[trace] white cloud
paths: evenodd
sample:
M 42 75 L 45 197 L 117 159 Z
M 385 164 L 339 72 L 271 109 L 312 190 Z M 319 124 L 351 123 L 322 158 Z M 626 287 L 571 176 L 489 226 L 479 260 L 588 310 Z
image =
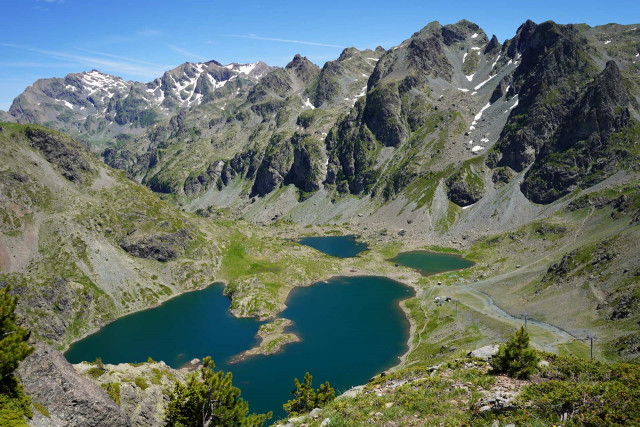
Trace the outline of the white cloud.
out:
M 165 67 L 169 68 L 171 66 L 167 66 L 137 59 L 113 54 L 105 52 L 96 51 L 84 48 L 76 47 L 77 50 L 93 54 L 122 60 L 141 64 L 148 65 L 156 67 Z
M 179 47 L 170 44 L 170 45 L 167 46 L 172 50 L 188 58 L 194 58 L 198 60 L 206 60 L 206 58 L 202 57 L 202 56 Z
M 0 61 L 0 67 L 20 67 L 43 68 L 63 68 L 68 67 L 74 64 L 69 62 L 65 63 L 42 62 L 30 61 Z
M 245 38 L 252 39 L 270 41 L 299 44 L 319 46 L 340 48 L 344 48 L 345 46 L 307 41 L 302 40 L 284 39 L 276 38 L 260 37 L 254 34 L 242 35 L 235 35 L 229 34 L 224 36 L 226 37 Z
M 92 56 L 80 55 L 73 53 L 40 49 L 27 46 L 4 43 L 0 43 L 0 46 L 8 47 L 31 52 L 81 65 L 86 68 L 92 68 L 101 69 L 101 71 L 122 74 L 127 74 L 144 78 L 153 79 L 159 76 L 170 67 L 166 66 L 148 63 L 123 57 L 119 57 L 115 55 L 107 54 L 116 59 L 123 59 L 118 61 Z M 100 55 L 105 56 L 105 54 Z
M 143 29 L 145 30 L 138 31 L 137 34 L 141 36 L 148 37 L 154 37 L 159 36 L 163 33 L 161 31 L 153 29 Z

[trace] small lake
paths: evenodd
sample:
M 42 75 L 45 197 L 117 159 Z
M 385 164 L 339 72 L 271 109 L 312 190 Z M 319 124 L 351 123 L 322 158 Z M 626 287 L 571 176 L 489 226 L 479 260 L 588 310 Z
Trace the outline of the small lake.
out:
M 361 252 L 367 250 L 367 246 L 366 243 L 358 242 L 355 236 L 312 236 L 299 239 L 297 242 L 304 245 L 312 247 L 326 254 L 336 257 L 343 258 L 354 257 Z
M 474 263 L 459 256 L 450 254 L 434 253 L 426 251 L 411 251 L 400 253 L 389 261 L 408 267 L 414 268 L 424 275 L 429 275 L 442 272 L 463 269 L 472 266 Z
M 187 293 L 170 300 L 158 307 L 129 315 L 118 320 L 71 346 L 65 356 L 72 363 L 95 360 L 99 355 L 105 363 L 143 362 L 151 357 L 177 368 L 194 358 L 212 357 L 218 369 L 232 372 L 234 385 L 241 388 L 243 398 L 248 401 L 252 412 L 274 411 L 274 420 L 285 416 L 281 406 L 289 399 L 294 377 L 302 379 L 307 371 L 313 375 L 314 388 L 328 380 L 338 394 L 354 385 L 364 384 L 374 375 L 397 364 L 399 356 L 406 352 L 409 333 L 409 323 L 399 306 L 399 302 L 414 295 L 413 289 L 384 277 L 337 277 L 308 287 L 294 288 L 287 301 L 288 308 L 279 316 L 293 320 L 294 324 L 289 330 L 301 337 L 301 342 L 285 346 L 282 352 L 269 356 L 255 356 L 235 364 L 228 364 L 229 358 L 254 346 L 257 342 L 255 335 L 261 323 L 253 319 L 238 319 L 229 314 L 230 301 L 222 294 L 223 284 L 215 284 L 203 290 Z

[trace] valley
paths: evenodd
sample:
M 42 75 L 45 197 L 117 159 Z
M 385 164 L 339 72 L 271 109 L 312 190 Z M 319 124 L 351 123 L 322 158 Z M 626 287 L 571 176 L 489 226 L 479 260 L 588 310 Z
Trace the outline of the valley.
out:
M 0 117 L 0 287 L 11 286 L 11 294 L 19 296 L 17 312 L 41 355 L 64 351 L 76 374 L 102 387 L 126 387 L 125 408 L 143 406 L 148 413 L 135 425 L 161 424 L 166 381 L 152 369 L 167 369 L 166 378 L 184 378 L 183 364 L 211 355 L 219 369 L 230 371 L 255 412 L 275 411 L 279 419 L 293 378 L 311 370 L 320 382 L 329 380 L 339 393 L 385 371 L 391 375 L 439 366 L 480 347 L 501 343 L 526 321 L 532 346 L 540 351 L 589 359 L 588 337 L 595 336 L 594 357 L 603 362 L 640 362 L 640 113 L 640 31 L 637 26 L 539 23 L 527 21 L 503 44 L 468 20 L 446 25 L 434 21 L 391 49 L 346 49 L 321 67 L 297 54 L 283 67 L 210 61 L 184 64 L 147 83 L 128 81 L 93 70 L 34 82 Z M 99 357 L 112 366 L 102 379 L 88 365 Z M 194 325 L 211 325 L 202 336 Z

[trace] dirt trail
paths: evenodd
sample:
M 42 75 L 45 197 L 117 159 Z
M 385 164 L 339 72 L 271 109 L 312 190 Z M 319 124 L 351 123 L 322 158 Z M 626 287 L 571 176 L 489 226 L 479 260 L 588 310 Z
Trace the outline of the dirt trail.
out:
M 475 287 L 483 285 L 489 285 L 508 280 L 514 280 L 519 276 L 524 276 L 540 274 L 547 268 L 547 264 L 557 254 L 563 254 L 575 246 L 578 238 L 584 231 L 586 223 L 593 213 L 592 208 L 582 221 L 575 234 L 573 239 L 543 257 L 533 261 L 517 269 L 493 276 L 471 284 L 453 284 L 446 291 L 466 306 L 471 309 L 516 328 L 524 324 L 524 318 L 511 315 L 495 303 L 493 297 Z M 559 346 L 568 344 L 583 338 L 574 335 L 560 327 L 538 320 L 528 319 L 528 330 L 534 345 L 543 350 L 558 353 Z
M 475 311 L 499 321 L 505 323 L 514 328 L 518 328 L 524 324 L 524 318 L 511 315 L 495 304 L 494 300 L 488 295 L 468 285 L 453 285 L 447 290 L 454 299 L 458 299 L 465 306 Z M 535 346 L 543 350 L 558 353 L 560 345 L 568 344 L 580 339 L 569 332 L 550 324 L 529 318 L 526 325 L 532 341 Z

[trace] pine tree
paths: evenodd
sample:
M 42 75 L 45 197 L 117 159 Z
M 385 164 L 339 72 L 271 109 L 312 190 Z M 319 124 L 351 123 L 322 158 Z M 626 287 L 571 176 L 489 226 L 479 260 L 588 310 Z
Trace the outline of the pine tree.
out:
M 232 374 L 214 370 L 215 366 L 211 358 L 207 357 L 203 361 L 203 365 L 200 371 L 200 378 L 195 374 L 190 375 L 184 385 L 177 380 L 165 414 L 166 426 L 195 426 L 199 427 L 214 426 L 262 426 L 266 419 L 271 418 L 272 414 L 255 414 L 247 415 L 249 411 L 248 404 L 240 396 L 240 389 L 232 385 Z
M 15 311 L 19 297 L 10 295 L 11 286 L 7 286 L 0 290 L 0 425 L 24 425 L 24 417 L 32 418 L 31 401 L 24 393 L 23 388 L 18 379 L 13 373 L 21 361 L 35 350 L 27 344 L 29 331 L 16 325 Z
M 11 286 L 6 286 L 0 292 L 0 383 L 12 377 L 13 372 L 18 366 L 20 361 L 33 352 L 34 348 L 29 346 L 26 342 L 29 334 L 27 330 L 16 325 L 16 318 L 15 311 L 19 297 L 10 295 Z
M 529 336 L 523 325 L 506 343 L 500 345 L 497 354 L 491 359 L 490 363 L 494 373 L 503 373 L 511 377 L 523 379 L 529 378 L 534 372 L 539 362 L 539 358 L 534 349 L 529 347 Z
M 324 406 L 335 398 L 335 391 L 330 385 L 328 381 L 321 385 L 319 389 L 315 391 L 312 386 L 312 377 L 308 371 L 304 378 L 304 382 L 301 384 L 297 378 L 293 379 L 295 388 L 291 391 L 291 395 L 295 398 L 283 405 L 283 409 L 290 415 L 297 415 L 309 412 L 315 408 L 319 408 Z

